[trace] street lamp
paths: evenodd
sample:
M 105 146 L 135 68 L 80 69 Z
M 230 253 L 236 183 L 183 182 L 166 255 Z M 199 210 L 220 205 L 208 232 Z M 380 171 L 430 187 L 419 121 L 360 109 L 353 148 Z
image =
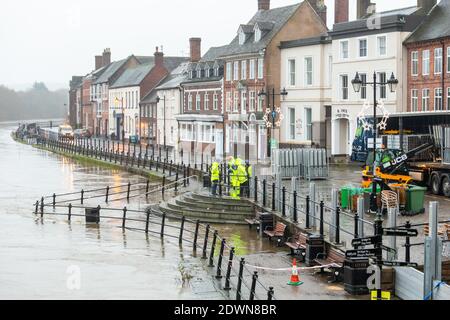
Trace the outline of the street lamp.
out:
M 164 150 L 166 150 L 166 97 L 160 98 L 158 95 L 156 99 L 157 104 L 162 100 L 164 101 L 163 110 L 163 122 L 164 140 Z
M 381 85 L 383 86 L 388 85 L 391 92 L 395 92 L 399 81 L 395 77 L 393 73 L 388 81 L 386 82 L 377 81 L 377 75 L 374 71 L 373 78 L 373 82 L 362 81 L 362 80 L 357 72 L 355 77 L 352 81 L 352 85 L 356 93 L 360 92 L 362 86 L 372 85 L 374 89 L 373 94 L 374 103 L 373 114 L 374 123 L 373 126 L 374 130 L 373 131 L 374 135 L 373 156 L 374 157 L 373 170 L 372 193 L 371 198 L 371 212 L 378 212 L 377 197 L 377 185 L 375 180 L 376 176 L 377 164 L 376 154 L 377 146 L 378 124 L 377 117 L 377 85 Z
M 265 92 L 263 87 L 263 90 L 258 93 L 258 97 L 265 96 L 268 98 L 268 106 L 270 109 L 270 95 L 272 95 L 272 110 L 271 114 L 272 122 L 272 131 L 270 135 L 271 140 L 275 138 L 274 131 L 276 126 L 275 125 L 275 121 L 277 117 L 278 113 L 276 110 L 275 105 L 275 96 L 280 96 L 284 98 L 288 95 L 288 93 L 284 87 L 280 93 L 276 93 L 274 87 L 272 90 L 272 94 L 268 93 Z M 271 148 L 270 144 L 272 144 L 272 140 L 271 142 L 268 146 L 268 155 L 270 158 L 271 154 Z

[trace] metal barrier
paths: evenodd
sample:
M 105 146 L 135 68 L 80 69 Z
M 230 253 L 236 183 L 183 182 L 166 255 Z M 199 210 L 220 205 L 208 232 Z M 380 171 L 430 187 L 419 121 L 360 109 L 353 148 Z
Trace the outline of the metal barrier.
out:
M 280 174 L 282 178 L 293 177 L 299 177 L 308 180 L 325 179 L 329 177 L 329 165 L 326 149 L 295 149 L 291 150 L 283 149 L 278 150 L 274 150 L 272 164 L 272 172 Z

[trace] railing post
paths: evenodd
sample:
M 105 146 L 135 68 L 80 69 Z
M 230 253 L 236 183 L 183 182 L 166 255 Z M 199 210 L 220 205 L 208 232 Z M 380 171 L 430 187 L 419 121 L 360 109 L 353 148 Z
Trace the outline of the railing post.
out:
M 272 301 L 274 296 L 274 289 L 273 287 L 269 287 L 268 294 L 268 301 Z
M 146 214 L 146 222 L 145 233 L 148 234 L 149 230 L 149 226 L 150 212 L 151 214 L 150 209 L 147 209 Z
M 185 220 L 186 219 L 185 216 L 183 216 L 181 222 L 180 231 L 179 240 L 179 244 L 181 245 L 183 241 L 183 234 L 184 230 Z
M 254 302 L 255 296 L 256 285 L 258 277 L 258 273 L 259 272 L 255 271 L 252 278 L 252 282 L 250 294 L 249 300 Z
M 183 165 L 183 184 L 186 189 L 187 184 L 186 177 L 187 179 L 186 172 L 186 167 L 187 166 Z
M 179 174 L 177 170 L 175 178 L 175 182 L 174 191 L 177 192 L 178 192 L 178 186 Z
M 336 219 L 335 236 L 335 242 L 336 244 L 340 244 L 340 209 L 338 206 L 336 209 Z
M 266 207 L 266 185 L 267 183 L 265 179 L 263 181 L 263 207 Z
M 206 228 L 205 236 L 204 240 L 203 251 L 202 259 L 207 259 L 207 248 L 209 233 L 210 227 L 209 223 Z
M 306 198 L 306 218 L 305 222 L 306 226 L 306 229 L 310 229 L 310 209 L 311 203 L 309 194 Z
M 146 182 L 146 198 L 148 198 L 149 190 L 149 185 L 150 181 L 148 179 Z
M 215 230 L 213 236 L 213 241 L 211 246 L 209 262 L 209 267 L 214 267 L 214 258 L 215 248 L 217 240 L 218 232 L 219 231 Z
M 276 207 L 276 184 L 274 183 L 272 183 L 272 211 L 275 211 Z
M 285 217 L 286 217 L 286 187 L 283 187 L 282 190 L 282 216 Z
M 190 185 L 190 180 L 191 168 L 190 164 L 188 164 L 187 171 L 187 184 Z
M 109 194 L 110 188 L 111 187 L 107 186 L 106 191 L 105 202 L 108 203 L 109 199 Z
M 56 194 L 54 193 L 52 197 L 53 201 L 53 208 L 55 208 L 56 204 Z
M 228 264 L 225 281 L 225 285 L 223 289 L 224 290 L 228 291 L 231 290 L 230 281 L 232 267 L 233 263 L 235 249 L 233 246 L 230 251 L 230 254 Z
M 221 244 L 219 256 L 218 261 L 216 276 L 216 279 L 221 279 L 222 277 L 222 265 L 224 250 L 225 250 L 226 240 L 224 239 L 222 239 Z
M 241 300 L 241 293 L 242 281 L 243 273 L 245 262 L 245 258 L 241 258 L 239 271 L 237 287 L 236 294 L 236 300 Z
M 162 239 L 164 236 L 165 222 L 166 218 L 166 214 L 164 213 L 163 212 L 162 219 L 161 227 L 161 231 L 160 235 Z
M 324 236 L 324 205 L 325 207 L 324 201 L 321 201 L 320 204 L 320 234 L 323 239 Z
M 85 204 L 84 203 L 84 191 L 82 188 L 81 193 L 81 205 Z
M 124 206 L 123 212 L 122 227 L 122 229 L 125 229 L 126 221 L 127 208 L 125 207 Z
M 161 189 L 162 193 L 162 197 L 164 201 L 165 189 L 166 177 L 164 174 L 162 182 L 162 191 Z
M 298 219 L 297 196 L 297 192 L 298 191 L 294 190 L 293 195 L 293 217 L 294 223 L 298 223 Z
M 196 224 L 194 236 L 193 247 L 194 251 L 197 250 L 197 242 L 198 238 L 199 230 L 200 221 L 198 220 L 197 219 Z
M 357 212 L 354 217 L 354 239 L 359 238 L 359 216 Z
M 127 188 L 127 200 L 128 202 L 130 198 L 130 194 L 131 184 L 129 181 Z
M 255 176 L 254 181 L 254 190 L 255 194 L 254 195 L 255 203 L 259 202 L 258 201 L 258 177 Z
M 411 259 L 410 248 L 411 250 L 410 237 L 406 237 L 405 244 L 405 261 L 409 263 L 410 263 Z M 411 229 L 411 225 L 410 221 L 407 221 L 405 226 L 406 228 L 407 229 Z
M 68 219 L 69 223 L 71 221 L 72 209 L 72 205 L 73 204 L 69 203 L 68 208 Z
M 35 214 L 37 215 L 38 214 L 39 206 L 39 201 L 36 201 L 35 206 Z

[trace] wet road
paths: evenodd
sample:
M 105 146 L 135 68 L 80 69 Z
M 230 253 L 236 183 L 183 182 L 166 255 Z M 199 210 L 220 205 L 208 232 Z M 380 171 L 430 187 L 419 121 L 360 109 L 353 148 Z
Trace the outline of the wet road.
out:
M 201 261 L 193 257 L 191 247 L 180 248 L 177 242 L 150 237 L 146 239 L 144 234 L 131 231 L 122 232 L 116 224 L 102 223 L 101 228 L 89 228 L 81 221 L 74 221 L 70 224 L 62 219 L 45 217 L 43 221 L 32 214 L 33 203 L 43 195 L 76 191 L 123 184 L 145 182 L 144 178 L 124 172 L 78 163 L 54 154 L 14 142 L 9 136 L 15 125 L 0 124 L 0 227 L 0 299 L 206 299 L 218 299 L 223 297 L 214 287 L 214 282 Z M 189 270 L 194 276 L 190 285 L 182 287 L 180 265 Z M 146 204 L 146 199 L 134 202 L 135 208 L 143 208 Z

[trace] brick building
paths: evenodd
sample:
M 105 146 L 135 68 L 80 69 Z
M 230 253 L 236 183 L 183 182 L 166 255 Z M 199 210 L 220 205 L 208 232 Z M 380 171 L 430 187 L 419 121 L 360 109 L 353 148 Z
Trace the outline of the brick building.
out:
M 69 121 L 70 125 L 74 128 L 77 128 L 79 123 L 79 96 L 77 96 L 78 90 L 81 84 L 82 84 L 83 78 L 82 76 L 73 76 L 69 84 Z
M 223 158 L 223 107 L 222 103 L 223 73 L 223 61 L 217 57 L 223 52 L 223 47 L 216 47 L 209 49 L 205 55 L 201 58 L 201 39 L 197 38 L 191 38 L 190 43 L 191 53 L 190 62 L 187 68 L 186 80 L 182 82 L 183 94 L 183 113 L 175 116 L 178 122 L 180 141 L 179 149 L 184 162 L 189 163 L 200 163 L 202 153 L 204 156 L 204 162 L 214 158 Z
M 408 51 L 408 112 L 441 112 L 450 110 L 450 30 L 449 26 L 450 16 L 450 0 L 443 0 L 435 6 L 437 0 L 425 2 L 430 7 L 434 6 L 424 22 L 406 39 L 405 44 Z
M 274 88 L 277 94 L 282 90 L 280 83 L 281 75 L 281 55 L 279 46 L 282 41 L 286 41 L 319 36 L 327 31 L 326 22 L 326 8 L 322 0 L 309 0 L 293 5 L 271 9 L 269 0 L 258 0 L 258 10 L 248 23 L 239 26 L 236 36 L 230 44 L 223 49 L 219 58 L 225 60 L 224 83 L 224 97 L 226 132 L 225 152 L 229 154 L 254 161 L 265 160 L 270 152 L 269 148 L 270 134 L 279 140 L 280 136 L 279 130 L 267 130 L 266 123 L 263 119 L 266 109 L 273 106 L 280 107 L 280 96 L 259 97 L 258 93 L 263 90 L 267 93 L 271 93 Z

